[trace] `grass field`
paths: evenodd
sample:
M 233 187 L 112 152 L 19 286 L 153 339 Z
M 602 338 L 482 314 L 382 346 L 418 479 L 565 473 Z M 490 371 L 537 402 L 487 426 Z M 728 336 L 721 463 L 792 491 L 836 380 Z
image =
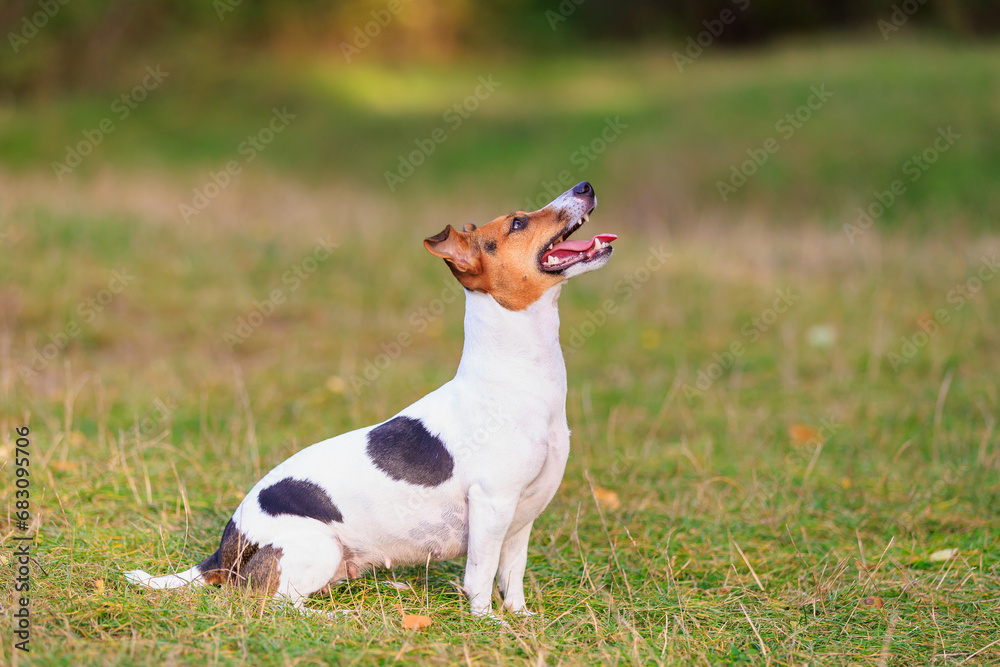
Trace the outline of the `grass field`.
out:
M 325 63 L 251 63 L 237 74 L 212 59 L 195 68 L 192 55 L 161 63 L 171 76 L 124 120 L 110 111 L 113 100 L 141 80 L 143 64 L 114 91 L 39 100 L 0 112 L 0 365 L 5 567 L 15 569 L 14 427 L 30 425 L 32 653 L 15 652 L 9 633 L 0 646 L 2 664 L 365 664 L 398 661 L 444 664 L 987 664 L 1000 662 L 1000 299 L 998 50 L 915 43 L 887 49 L 863 43 L 782 47 L 755 55 L 710 53 L 679 74 L 668 53 L 604 54 L 547 64 L 479 63 L 460 69 L 335 68 Z M 502 629 L 471 617 L 458 589 L 462 562 L 377 572 L 309 602 L 315 610 L 350 609 L 341 620 L 291 615 L 229 588 L 152 592 L 125 586 L 122 569 L 178 570 L 212 553 L 229 514 L 260 475 L 295 451 L 325 437 L 387 418 L 452 377 L 462 348 L 462 305 L 450 274 L 419 242 L 449 223 L 482 222 L 540 197 L 561 171 L 593 181 L 600 201 L 589 227 L 621 236 L 609 266 L 570 282 L 561 297 L 573 449 L 562 488 L 535 526 L 529 556 L 528 605 L 540 614 Z M 715 185 L 773 135 L 781 147 L 725 202 Z M 107 116 L 116 126 L 62 182 L 50 167 Z M 392 192 L 383 175 L 440 126 L 448 137 Z M 442 115 L 492 73 L 503 84 L 455 129 Z M 788 139 L 775 125 L 825 83 L 833 94 Z M 249 161 L 239 147 L 285 106 L 297 116 Z M 961 135 L 914 181 L 904 169 L 948 125 Z M 618 116 L 627 126 L 580 170 L 572 155 Z M 231 160 L 240 171 L 186 223 L 180 204 L 192 205 Z M 856 217 L 898 178 L 906 191 L 865 229 Z M 405 630 L 397 607 L 433 618 L 426 630 Z M 14 577 L 7 580 L 3 616 L 14 614 Z

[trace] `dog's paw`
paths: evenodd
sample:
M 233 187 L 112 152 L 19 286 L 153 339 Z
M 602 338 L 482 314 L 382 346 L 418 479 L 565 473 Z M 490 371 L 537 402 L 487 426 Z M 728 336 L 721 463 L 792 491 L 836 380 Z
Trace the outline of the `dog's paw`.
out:
M 506 629 L 510 629 L 510 625 L 506 621 L 495 614 L 491 608 L 485 608 L 487 609 L 472 610 L 472 615 L 489 623 Z

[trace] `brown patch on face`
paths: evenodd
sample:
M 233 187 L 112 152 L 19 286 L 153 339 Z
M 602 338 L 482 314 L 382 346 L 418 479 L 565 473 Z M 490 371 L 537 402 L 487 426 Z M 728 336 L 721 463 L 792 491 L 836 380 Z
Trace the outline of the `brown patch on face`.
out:
M 200 563 L 198 567 L 202 580 L 211 585 L 220 585 L 229 581 L 241 571 L 242 567 L 258 552 L 258 545 L 247 539 L 236 527 L 231 519 L 226 526 L 217 551 Z
M 541 271 L 539 259 L 542 252 L 565 227 L 564 217 L 560 212 L 543 209 L 532 213 L 519 212 L 499 217 L 477 229 L 467 232 L 456 231 L 449 225 L 441 233 L 424 240 L 425 247 L 433 254 L 444 259 L 458 280 L 468 289 L 487 293 L 508 310 L 520 311 L 532 304 L 547 290 L 566 279 L 561 274 Z
M 219 548 L 198 566 L 199 572 L 203 581 L 211 585 L 220 585 L 226 583 L 234 583 L 260 591 L 271 593 L 277 590 L 280 578 L 280 562 L 282 550 L 269 544 L 262 547 L 251 541 L 239 531 L 231 519 L 225 527 Z

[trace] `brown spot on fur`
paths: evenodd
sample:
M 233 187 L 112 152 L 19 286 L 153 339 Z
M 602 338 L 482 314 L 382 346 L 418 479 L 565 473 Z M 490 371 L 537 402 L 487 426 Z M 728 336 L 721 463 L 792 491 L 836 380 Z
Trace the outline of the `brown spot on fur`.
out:
M 541 254 L 551 241 L 565 228 L 567 220 L 565 210 L 554 211 L 546 208 L 532 213 L 518 212 L 502 216 L 470 232 L 457 231 L 449 225 L 440 233 L 425 240 L 424 244 L 429 252 L 444 259 L 456 277 L 467 289 L 489 293 L 496 301 L 509 310 L 520 311 L 532 304 L 549 289 L 565 280 L 563 274 L 542 271 L 539 262 Z M 515 216 L 524 221 L 523 228 L 511 231 L 511 221 Z M 524 277 L 519 281 L 513 277 L 519 274 Z M 495 253 L 487 250 L 495 245 Z
M 247 538 L 237 529 L 234 522 L 230 519 L 225 528 L 217 551 L 200 563 L 198 568 L 203 580 L 208 584 L 219 585 L 238 579 L 243 568 L 258 552 L 258 545 Z
M 255 590 L 270 593 L 277 589 L 280 579 L 280 560 L 283 554 L 282 550 L 269 544 L 261 547 L 238 573 L 241 584 Z

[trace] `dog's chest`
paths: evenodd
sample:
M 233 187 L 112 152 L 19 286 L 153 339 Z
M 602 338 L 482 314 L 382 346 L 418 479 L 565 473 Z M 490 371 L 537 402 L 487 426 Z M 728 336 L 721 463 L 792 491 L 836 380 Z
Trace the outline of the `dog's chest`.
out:
M 513 528 L 516 529 L 537 517 L 544 510 L 555 494 L 562 480 L 569 453 L 569 431 L 563 418 L 562 422 L 553 426 L 544 445 L 544 459 L 538 472 L 526 485 L 520 496 Z

